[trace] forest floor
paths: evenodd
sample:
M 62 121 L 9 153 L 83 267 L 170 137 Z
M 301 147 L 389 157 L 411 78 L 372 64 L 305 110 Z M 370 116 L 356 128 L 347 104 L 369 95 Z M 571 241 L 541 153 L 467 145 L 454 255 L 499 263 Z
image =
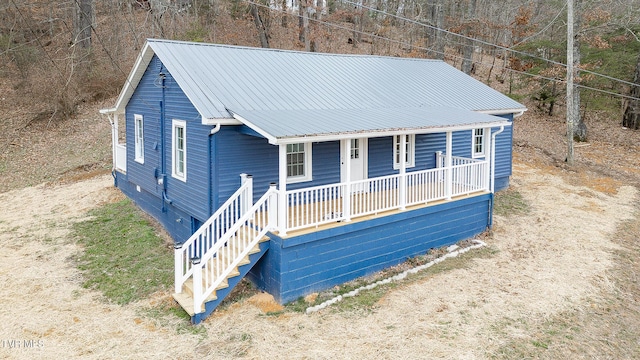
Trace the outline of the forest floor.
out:
M 146 315 L 145 308 L 171 302 L 169 291 L 123 306 L 107 303 L 100 293 L 82 288 L 82 276 L 72 260 L 82 248 L 68 239 L 71 224 L 86 219 L 87 210 L 121 198 L 110 177 L 110 125 L 97 111 L 105 103 L 83 107 L 76 118 L 54 123 L 31 110 L 11 108 L 4 99 L 0 105 L 0 176 L 0 247 L 0 356 L 4 358 L 92 358 L 239 358 L 298 359 L 441 358 L 464 359 L 505 358 L 640 358 L 640 261 L 640 200 L 640 133 L 621 128 L 618 119 L 591 113 L 586 120 L 590 130 L 590 142 L 576 145 L 576 166 L 564 164 L 565 141 L 562 117 L 548 117 L 532 110 L 514 122 L 514 172 L 509 191 L 520 193 L 530 211 L 495 217 L 494 231 L 486 240 L 489 251 L 465 255 L 463 266 L 407 281 L 389 290 L 371 309 L 331 307 L 309 315 L 293 312 L 267 313 L 263 305 L 264 293 L 242 299 L 213 314 L 197 331 L 179 325 L 184 319 L 162 320 Z M 11 346 L 26 340 L 36 340 L 36 347 Z

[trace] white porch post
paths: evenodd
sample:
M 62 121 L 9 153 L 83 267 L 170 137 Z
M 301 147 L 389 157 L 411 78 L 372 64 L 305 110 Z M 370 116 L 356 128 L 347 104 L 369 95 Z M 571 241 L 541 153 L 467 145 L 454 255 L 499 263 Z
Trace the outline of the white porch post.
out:
M 113 117 L 112 119 L 110 114 L 108 116 L 111 122 L 112 128 L 112 155 L 113 169 L 116 169 L 117 165 L 117 150 L 116 148 L 118 144 L 118 114 L 114 112 Z
M 484 179 L 483 183 L 484 187 L 487 191 L 491 191 L 490 183 L 491 185 L 491 164 L 493 161 L 493 154 L 492 143 L 491 128 L 486 128 L 484 130 L 486 142 L 484 174 Z
M 343 202 L 343 211 L 344 221 L 347 222 L 351 221 L 351 139 L 347 139 L 344 143 L 345 143 L 344 156 L 344 164 L 345 168 L 344 172 L 345 176 L 345 183 L 344 193 L 342 198 Z
M 399 141 L 400 151 L 399 157 L 400 163 L 399 176 L 399 206 L 400 210 L 406 210 L 406 156 L 407 158 L 406 149 L 406 135 L 400 135 L 400 143 Z
M 287 172 L 287 145 L 282 143 L 279 147 L 279 181 L 278 204 L 278 228 L 280 236 L 286 236 L 288 207 L 287 200 L 286 190 Z
M 452 136 L 452 131 L 446 132 L 445 169 L 445 195 L 447 200 L 451 200 L 452 196 Z

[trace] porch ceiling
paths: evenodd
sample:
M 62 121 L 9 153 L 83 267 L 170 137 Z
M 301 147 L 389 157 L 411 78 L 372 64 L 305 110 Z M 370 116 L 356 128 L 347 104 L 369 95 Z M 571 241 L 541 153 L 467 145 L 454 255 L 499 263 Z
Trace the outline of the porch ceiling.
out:
M 272 144 L 278 144 L 315 141 L 327 141 L 358 137 L 376 137 L 412 133 L 429 133 L 465 130 L 475 128 L 501 126 L 510 126 L 510 122 L 504 118 L 477 112 L 462 109 L 447 107 L 419 107 L 413 108 L 351 109 L 311 109 L 271 110 L 230 110 L 235 118 L 269 140 Z

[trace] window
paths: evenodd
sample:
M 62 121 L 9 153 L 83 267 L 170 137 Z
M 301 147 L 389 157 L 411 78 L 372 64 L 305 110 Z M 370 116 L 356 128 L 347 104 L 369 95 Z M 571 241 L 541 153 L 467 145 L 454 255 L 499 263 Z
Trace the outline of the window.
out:
M 134 147 L 135 151 L 134 160 L 140 163 L 144 163 L 144 134 L 143 115 L 134 114 Z
M 473 129 L 472 150 L 472 157 L 481 157 L 485 155 L 485 133 L 484 129 L 480 128 L 480 129 Z
M 360 139 L 351 139 L 351 151 L 350 158 L 353 159 L 359 159 L 360 157 L 360 149 L 359 147 Z
M 409 135 L 398 135 L 394 136 L 393 140 L 394 156 L 394 164 L 393 162 L 394 169 L 400 169 L 400 159 L 401 153 L 400 149 L 401 143 L 401 136 L 405 136 L 405 167 L 415 167 L 415 137 L 414 133 Z
M 287 178 L 290 183 L 296 182 L 309 181 L 312 179 L 311 172 L 311 143 L 295 143 L 293 144 L 287 144 L 286 158 L 287 164 Z
M 186 149 L 186 122 L 179 120 L 173 120 L 172 125 L 172 176 L 181 180 L 186 181 L 186 158 L 187 154 Z

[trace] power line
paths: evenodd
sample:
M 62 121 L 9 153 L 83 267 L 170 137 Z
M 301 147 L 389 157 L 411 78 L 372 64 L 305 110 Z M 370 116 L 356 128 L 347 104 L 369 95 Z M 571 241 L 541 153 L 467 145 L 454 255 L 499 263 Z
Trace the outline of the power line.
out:
M 342 0 L 342 2 L 352 4 L 384 15 L 389 16 L 415 24 L 421 26 L 425 27 L 457 37 L 492 47 L 524 56 L 544 61 L 555 65 L 559 65 L 564 67 L 568 66 L 566 64 L 524 52 L 516 50 L 510 47 L 507 47 L 479 39 L 460 34 L 444 29 L 439 28 L 432 25 L 385 12 L 377 9 L 348 0 Z M 606 78 L 610 80 L 633 86 L 637 86 L 636 84 L 609 76 L 584 69 L 579 69 L 579 71 L 593 75 Z M 559 12 L 556 17 L 560 15 Z M 249 0 L 244 1 L 251 2 Z
M 417 21 L 391 14 L 346 0 L 341 1 L 356 5 L 403 20 L 422 26 L 428 27 L 462 38 L 478 42 L 501 49 L 545 61 L 549 63 L 566 67 L 566 64 L 547 59 L 484 41 L 466 36 L 418 22 Z M 406 42 L 375 34 L 357 30 L 333 23 L 311 18 L 309 18 L 309 21 L 351 32 L 357 33 L 390 42 L 409 46 L 426 51 L 441 54 L 451 58 L 463 60 L 463 57 L 449 54 L 429 48 L 412 44 Z M 563 83 L 565 80 L 547 77 L 538 74 L 534 74 L 509 68 L 503 67 L 503 70 L 539 79 Z M 640 100 L 639 98 L 583 85 L 576 85 L 577 87 L 614 96 L 635 100 Z M 270 6 L 258 3 L 251 0 L 243 0 L 244 2 L 264 8 L 270 11 L 274 11 L 300 18 L 300 14 L 290 14 L 283 10 L 270 8 Z M 586 70 L 580 69 L 580 71 L 603 77 L 618 82 L 627 84 L 633 86 L 637 86 L 636 84 L 619 79 Z M 474 60 L 474 64 L 486 67 L 492 67 L 493 65 Z

